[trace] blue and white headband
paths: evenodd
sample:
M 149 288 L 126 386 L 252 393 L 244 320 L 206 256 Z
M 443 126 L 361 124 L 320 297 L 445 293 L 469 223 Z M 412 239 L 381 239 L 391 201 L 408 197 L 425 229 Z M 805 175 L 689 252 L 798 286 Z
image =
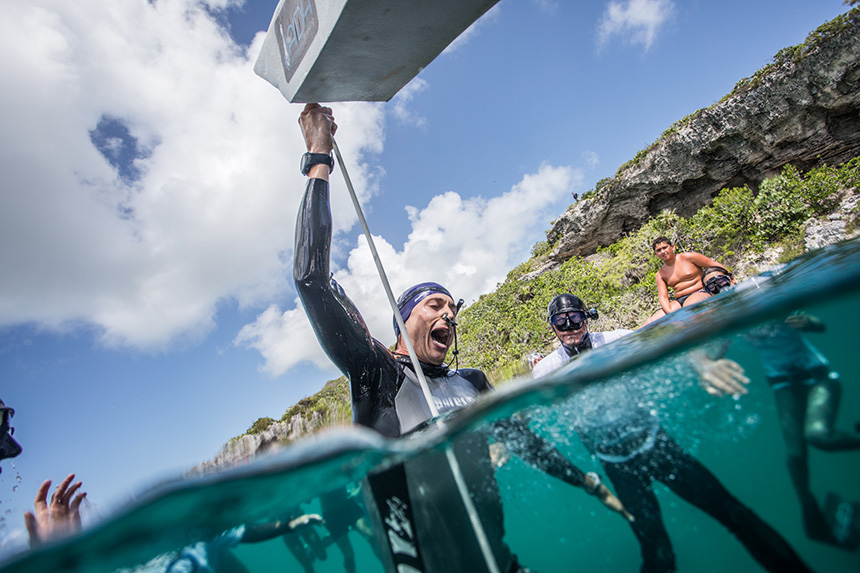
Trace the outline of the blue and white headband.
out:
M 448 290 L 439 284 L 434 282 L 425 282 L 414 285 L 402 293 L 397 302 L 397 304 L 401 317 L 405 323 L 416 305 L 429 296 L 434 293 L 440 293 L 445 295 L 454 300 L 453 297 Z M 400 330 L 395 316 L 393 319 L 395 336 L 400 336 Z

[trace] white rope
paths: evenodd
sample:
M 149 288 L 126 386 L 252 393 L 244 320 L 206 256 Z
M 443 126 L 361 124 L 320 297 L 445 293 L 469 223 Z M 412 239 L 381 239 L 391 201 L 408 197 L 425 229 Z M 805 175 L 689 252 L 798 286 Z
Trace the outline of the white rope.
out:
M 361 225 L 363 230 L 385 291 L 411 360 L 416 372 L 421 389 L 432 416 L 437 417 L 439 413 L 433 400 L 420 363 L 415 352 L 404 322 L 402 318 L 368 226 L 338 146 L 333 137 L 333 149 Z M 447 448 L 446 454 L 462 500 L 470 519 L 488 569 L 492 573 L 500 573 L 488 540 L 468 491 L 458 462 L 451 448 Z
M 364 233 L 394 315 L 407 348 L 408 353 L 416 372 L 421 389 L 433 417 L 437 417 L 439 413 L 433 400 L 421 366 L 408 335 L 404 322 L 401 316 L 395 299 L 368 226 L 338 146 L 333 137 L 333 148 L 351 198 Z

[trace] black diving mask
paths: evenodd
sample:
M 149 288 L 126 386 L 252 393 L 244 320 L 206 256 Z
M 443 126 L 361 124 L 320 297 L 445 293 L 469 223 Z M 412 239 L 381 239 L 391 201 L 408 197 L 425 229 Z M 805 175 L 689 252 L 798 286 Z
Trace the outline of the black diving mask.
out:
M 713 296 L 721 292 L 721 289 L 731 286 L 731 280 L 730 276 L 720 275 L 710 278 L 704 285 L 704 289 Z
M 583 326 L 586 316 L 584 312 L 578 311 L 570 311 L 556 314 L 550 319 L 551 324 L 558 330 L 564 332 L 579 330 Z
M 19 455 L 22 451 L 21 447 L 12 437 L 15 429 L 9 426 L 10 419 L 14 416 L 14 409 L 6 407 L 0 407 L 0 460 L 9 458 L 13 458 Z

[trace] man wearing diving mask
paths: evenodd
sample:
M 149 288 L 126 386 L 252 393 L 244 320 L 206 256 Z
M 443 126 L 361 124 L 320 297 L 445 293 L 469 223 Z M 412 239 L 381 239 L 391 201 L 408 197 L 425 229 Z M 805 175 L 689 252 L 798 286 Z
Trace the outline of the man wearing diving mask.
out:
M 17 457 L 22 451 L 22 447 L 13 439 L 14 429 L 10 425 L 10 421 L 14 414 L 14 409 L 7 407 L 4 402 L 0 399 L 0 460 Z
M 547 319 L 551 327 L 561 343 L 560 347 L 535 365 L 533 372 L 535 378 L 548 374 L 565 364 L 573 357 L 585 350 L 600 346 L 618 339 L 633 331 L 622 329 L 607 332 L 593 333 L 588 332 L 587 319 L 598 319 L 598 313 L 596 309 L 587 310 L 583 301 L 572 294 L 564 293 L 553 298 L 548 307 Z

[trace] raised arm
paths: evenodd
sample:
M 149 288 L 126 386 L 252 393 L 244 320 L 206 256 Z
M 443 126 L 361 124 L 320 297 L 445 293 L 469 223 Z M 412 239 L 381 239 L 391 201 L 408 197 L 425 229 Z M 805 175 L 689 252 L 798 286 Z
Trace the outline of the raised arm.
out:
M 332 221 L 329 202 L 328 165 L 319 164 L 311 167 L 305 192 L 299 210 L 296 228 L 293 275 L 299 296 L 320 344 L 338 368 L 348 376 L 363 364 L 373 352 L 373 341 L 362 318 L 353 304 L 330 277 L 330 250 L 332 231 Z M 314 104 L 307 104 L 299 120 L 308 150 L 313 153 L 330 153 L 333 147 L 333 133 L 337 130 L 330 109 Z

